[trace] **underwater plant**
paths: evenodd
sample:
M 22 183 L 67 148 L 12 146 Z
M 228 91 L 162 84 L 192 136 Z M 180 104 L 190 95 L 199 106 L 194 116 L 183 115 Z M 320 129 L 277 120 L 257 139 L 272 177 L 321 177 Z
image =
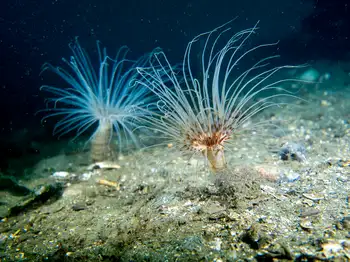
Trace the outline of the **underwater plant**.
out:
M 132 61 L 125 58 L 129 50 L 125 47 L 121 47 L 115 58 L 108 57 L 105 47 L 101 49 L 99 41 L 97 44 L 99 63 L 99 68 L 95 69 L 88 55 L 76 39 L 69 47 L 73 53 L 69 60 L 62 58 L 69 70 L 46 63 L 43 67 L 43 71 L 50 70 L 62 78 L 69 85 L 65 87 L 58 87 L 44 84 L 40 89 L 55 95 L 47 100 L 47 109 L 41 110 L 47 113 L 43 120 L 53 117 L 61 117 L 54 127 L 53 133 L 61 136 L 75 130 L 76 134 L 75 138 L 92 128 L 96 128 L 89 140 L 91 144 L 91 157 L 92 161 L 112 160 L 115 156 L 115 149 L 112 142 L 112 136 L 116 134 L 120 150 L 123 142 L 137 144 L 137 140 L 133 131 L 141 117 L 148 113 L 145 109 L 150 98 L 147 94 L 148 90 L 142 86 L 138 86 L 136 81 L 139 76 L 136 70 L 136 66 L 144 66 L 148 59 L 149 55 L 141 57 L 138 61 Z
M 234 144 L 236 136 L 244 131 L 265 125 L 268 121 L 262 121 L 252 124 L 248 124 L 252 117 L 269 107 L 283 104 L 273 100 L 280 96 L 294 96 L 280 86 L 284 83 L 293 79 L 271 80 L 282 68 L 292 68 L 296 66 L 288 66 L 268 67 L 270 60 L 277 57 L 277 55 L 265 57 L 257 60 L 248 66 L 243 62 L 256 57 L 257 50 L 276 45 L 276 43 L 259 45 L 245 49 L 249 39 L 257 31 L 257 24 L 252 28 L 240 31 L 229 37 L 228 41 L 223 38 L 230 30 L 227 23 L 211 31 L 198 35 L 188 43 L 183 60 L 181 74 L 174 72 L 164 52 L 160 51 L 152 54 L 150 67 L 137 67 L 138 72 L 143 76 L 142 84 L 147 87 L 158 97 L 157 106 L 159 112 L 146 117 L 151 125 L 151 129 L 162 134 L 162 138 L 169 144 L 183 152 L 191 154 L 200 153 L 205 157 L 212 171 L 217 172 L 226 169 L 225 151 L 230 144 Z M 193 45 L 197 42 L 200 47 L 200 53 L 193 55 Z M 198 56 L 200 61 L 197 75 L 194 68 L 198 65 Z

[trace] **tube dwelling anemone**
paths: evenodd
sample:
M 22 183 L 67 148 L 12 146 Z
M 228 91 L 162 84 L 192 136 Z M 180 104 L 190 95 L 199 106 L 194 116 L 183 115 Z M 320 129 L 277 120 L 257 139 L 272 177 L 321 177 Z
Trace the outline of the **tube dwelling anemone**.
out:
M 69 46 L 73 54 L 69 60 L 63 59 L 68 68 L 55 67 L 48 63 L 43 66 L 43 71 L 50 70 L 62 78 L 66 83 L 67 87 L 60 87 L 48 85 L 43 85 L 41 89 L 54 95 L 47 99 L 48 108 L 40 111 L 44 111 L 48 114 L 43 117 L 43 121 L 52 117 L 62 117 L 55 126 L 53 133 L 61 136 L 76 130 L 75 139 L 92 128 L 96 128 L 89 140 L 91 144 L 91 160 L 94 162 L 115 159 L 116 146 L 112 142 L 112 137 L 116 135 L 120 151 L 123 144 L 130 142 L 137 145 L 137 140 L 133 132 L 139 121 L 147 112 L 145 108 L 150 100 L 149 90 L 135 83 L 139 76 L 136 70 L 136 66 L 144 66 L 148 60 L 149 55 L 142 57 L 137 61 L 132 61 L 125 58 L 129 50 L 125 47 L 121 47 L 115 58 L 108 57 L 105 47 L 101 49 L 99 41 L 97 43 L 99 66 L 95 69 L 88 55 L 77 40 Z
M 269 61 L 277 56 L 264 57 L 243 70 L 245 61 L 256 55 L 256 51 L 276 44 L 264 44 L 245 49 L 249 38 L 257 31 L 257 24 L 253 27 L 234 34 L 226 42 L 224 38 L 230 31 L 227 23 L 211 31 L 198 35 L 187 45 L 182 64 L 182 73 L 176 74 L 163 51 L 152 54 L 151 67 L 138 67 L 137 69 L 143 78 L 141 84 L 149 88 L 158 98 L 157 105 L 159 112 L 147 117 L 147 121 L 151 124 L 151 129 L 161 134 L 166 141 L 186 154 L 200 153 L 205 157 L 211 171 L 218 172 L 226 169 L 225 151 L 229 145 L 234 143 L 236 135 L 247 129 L 251 129 L 264 125 L 267 121 L 261 121 L 251 125 L 246 125 L 254 116 L 263 110 L 272 106 L 277 106 L 281 104 L 272 100 L 280 96 L 294 96 L 279 86 L 285 82 L 293 79 L 272 80 L 272 76 L 282 69 L 287 68 L 294 68 L 294 66 L 269 67 Z M 197 54 L 192 57 L 193 47 L 198 41 L 201 45 L 199 74 L 195 75 L 195 69 Z

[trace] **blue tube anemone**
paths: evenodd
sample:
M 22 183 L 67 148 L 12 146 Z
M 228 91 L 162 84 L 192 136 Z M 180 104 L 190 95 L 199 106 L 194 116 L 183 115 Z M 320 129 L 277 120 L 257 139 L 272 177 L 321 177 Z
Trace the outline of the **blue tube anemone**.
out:
M 133 131 L 140 119 L 146 114 L 147 110 L 144 110 L 148 103 L 150 98 L 145 87 L 138 85 L 136 81 L 139 76 L 135 68 L 147 64 L 148 56 L 143 56 L 138 61 L 133 61 L 126 59 L 128 48 L 122 46 L 114 58 L 108 56 L 105 48 L 102 49 L 98 41 L 97 45 L 99 60 L 99 66 L 96 71 L 86 51 L 82 48 L 77 40 L 69 46 L 73 54 L 69 60 L 63 58 L 64 63 L 67 65 L 67 69 L 53 66 L 47 63 L 43 66 L 43 71 L 50 70 L 62 78 L 69 85 L 66 87 L 60 87 L 49 85 L 43 85 L 40 89 L 52 93 L 52 97 L 47 99 L 48 108 L 44 110 L 47 114 L 42 120 L 52 117 L 61 117 L 54 127 L 54 134 L 61 136 L 70 132 L 76 131 L 75 138 L 79 136 L 91 128 L 96 127 L 95 131 L 90 138 L 92 158 L 95 162 L 106 158 L 110 158 L 113 153 L 113 149 L 110 143 L 113 135 L 116 134 L 120 148 L 123 143 L 131 141 L 134 145 L 138 143 Z

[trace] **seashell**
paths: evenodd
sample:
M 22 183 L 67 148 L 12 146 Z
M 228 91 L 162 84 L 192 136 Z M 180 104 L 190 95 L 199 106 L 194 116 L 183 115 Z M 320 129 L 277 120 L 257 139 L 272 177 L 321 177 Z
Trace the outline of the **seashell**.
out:
M 120 184 L 117 182 L 107 180 L 103 179 L 99 179 L 101 180 L 97 180 L 97 183 L 101 185 L 112 187 L 117 188 L 115 189 L 119 191 L 120 189 Z
M 55 172 L 51 175 L 55 178 L 60 179 L 67 179 L 72 176 L 76 176 L 75 175 L 65 171 L 57 171 L 59 172 Z
M 302 203 L 310 207 L 312 207 L 314 205 L 314 201 L 313 201 L 309 199 L 306 199 L 302 201 Z
M 122 168 L 118 165 L 112 162 L 105 161 L 103 162 L 99 162 L 92 164 L 87 167 L 87 170 L 90 171 L 96 169 L 118 169 Z
M 318 201 L 324 199 L 324 196 L 322 195 L 316 194 L 312 194 L 304 193 L 303 196 L 304 197 L 306 198 L 314 201 Z

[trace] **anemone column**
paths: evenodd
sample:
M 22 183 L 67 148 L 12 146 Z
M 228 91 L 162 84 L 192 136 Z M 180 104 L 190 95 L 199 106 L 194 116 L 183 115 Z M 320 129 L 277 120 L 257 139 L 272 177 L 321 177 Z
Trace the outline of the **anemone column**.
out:
M 91 156 L 91 161 L 96 162 L 107 160 L 114 160 L 115 156 L 115 149 L 111 140 L 113 132 L 113 126 L 111 122 L 106 120 L 101 120 L 99 126 L 96 131 L 91 141 L 91 148 L 90 152 Z

